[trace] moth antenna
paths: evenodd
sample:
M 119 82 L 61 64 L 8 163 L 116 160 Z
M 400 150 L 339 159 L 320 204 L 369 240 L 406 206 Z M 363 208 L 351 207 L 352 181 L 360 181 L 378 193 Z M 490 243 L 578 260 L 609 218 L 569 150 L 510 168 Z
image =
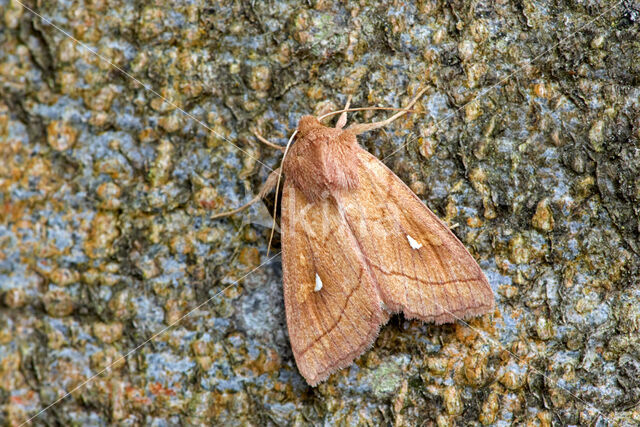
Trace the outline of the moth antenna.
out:
M 280 167 L 269 176 L 274 176 L 277 170 L 277 180 L 275 186 L 275 198 L 273 212 L 273 223 L 268 244 L 267 253 L 268 258 L 271 246 L 271 245 L 275 230 L 276 222 L 276 215 L 278 200 L 278 192 L 281 180 L 282 174 L 282 167 Z M 287 143 L 286 148 L 285 146 L 282 162 L 284 162 L 289 149 L 294 138 L 298 131 L 296 130 L 291 136 Z
M 258 195 L 245 204 L 233 210 L 228 211 L 219 213 L 214 215 L 210 217 L 210 219 L 214 219 L 223 218 L 224 217 L 233 215 L 242 211 L 246 209 L 256 202 L 262 198 Z
M 424 88 L 418 92 L 418 93 L 403 110 L 384 120 L 367 124 L 355 124 L 351 125 L 348 129 L 356 135 L 367 131 L 383 127 L 391 123 L 403 115 L 407 113 L 407 110 L 411 108 L 425 92 L 428 88 Z
M 283 147 L 277 144 L 270 142 L 256 131 L 254 131 L 254 134 L 257 139 L 264 144 L 272 148 L 276 149 L 280 151 L 284 151 L 286 147 Z
M 281 168 L 278 168 L 271 173 L 259 191 L 258 195 L 245 204 L 233 210 L 228 211 L 216 214 L 210 217 L 210 219 L 215 219 L 233 215 L 242 211 L 246 209 L 252 205 L 266 196 L 270 192 L 271 192 L 276 184 L 276 179 L 279 184 L 279 179 Z
M 348 108 L 334 111 L 330 112 L 318 117 L 317 120 L 320 121 L 330 116 L 342 113 L 351 112 L 373 110 L 378 110 L 397 111 L 415 113 L 421 113 L 421 112 L 414 110 L 404 108 L 382 107 L 358 107 L 356 108 Z

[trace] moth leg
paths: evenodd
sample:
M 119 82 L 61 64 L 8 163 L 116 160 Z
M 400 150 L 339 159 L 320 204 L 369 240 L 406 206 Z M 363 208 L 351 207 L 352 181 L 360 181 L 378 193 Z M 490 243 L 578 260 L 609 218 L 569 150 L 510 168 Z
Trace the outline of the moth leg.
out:
M 279 145 L 271 142 L 269 141 L 261 135 L 256 131 L 254 131 L 254 134 L 259 141 L 266 145 L 270 147 L 281 151 L 284 152 L 285 148 L 285 147 Z
M 347 119 L 347 112 L 345 111 L 340 115 L 335 127 L 337 129 L 341 129 L 346 125 Z M 351 100 L 351 96 L 350 94 L 347 98 L 346 104 L 343 110 L 348 110 L 350 105 Z
M 365 124 L 360 124 L 356 123 L 350 126 L 348 130 L 357 135 L 358 134 L 383 127 L 391 123 L 400 117 L 407 113 L 407 111 L 401 111 L 384 120 L 376 122 Z M 428 88 L 424 88 L 418 92 L 418 93 L 410 102 L 404 109 L 407 110 L 411 108 L 425 92 Z
M 216 214 L 210 217 L 210 219 L 215 219 L 233 215 L 242 211 L 246 209 L 263 198 L 275 188 L 277 184 L 279 177 L 281 173 L 281 168 L 278 168 L 270 174 L 265 182 L 262 186 L 257 196 L 255 196 L 252 200 L 236 209 Z

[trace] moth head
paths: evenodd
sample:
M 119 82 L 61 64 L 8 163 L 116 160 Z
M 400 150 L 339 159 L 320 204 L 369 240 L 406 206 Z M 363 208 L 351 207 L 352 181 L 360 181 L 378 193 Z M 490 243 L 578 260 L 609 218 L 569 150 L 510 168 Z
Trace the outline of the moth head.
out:
M 314 129 L 320 128 L 324 127 L 318 120 L 315 116 L 306 115 L 301 118 L 298 124 L 298 138 L 304 138 L 308 133 Z

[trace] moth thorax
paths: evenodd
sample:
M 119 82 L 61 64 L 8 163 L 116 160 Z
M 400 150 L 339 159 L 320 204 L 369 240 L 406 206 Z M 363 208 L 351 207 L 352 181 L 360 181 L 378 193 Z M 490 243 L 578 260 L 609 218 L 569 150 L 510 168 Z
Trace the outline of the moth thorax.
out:
M 325 127 L 317 122 L 310 122 L 300 137 L 296 140 L 283 164 L 284 172 L 287 179 L 291 179 L 296 187 L 312 202 L 324 199 L 332 195 L 353 190 L 358 186 L 358 167 L 357 151 L 358 147 L 355 135 L 348 131 Z
M 318 121 L 316 117 L 307 115 L 301 118 L 298 124 L 298 138 L 305 138 L 309 133 L 311 131 L 315 129 L 319 129 L 323 128 L 328 129 L 327 127 L 323 125 Z

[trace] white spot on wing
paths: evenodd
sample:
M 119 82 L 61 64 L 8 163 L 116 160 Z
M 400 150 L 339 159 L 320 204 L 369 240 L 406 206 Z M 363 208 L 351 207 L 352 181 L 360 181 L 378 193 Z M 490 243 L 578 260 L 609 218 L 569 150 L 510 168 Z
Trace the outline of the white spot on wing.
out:
M 414 239 L 414 238 L 407 234 L 406 236 L 410 245 L 412 249 L 420 249 L 423 245 Z
M 323 286 L 323 283 L 321 279 L 317 273 L 316 272 L 315 280 L 315 284 L 314 291 L 317 292 L 321 290 Z

